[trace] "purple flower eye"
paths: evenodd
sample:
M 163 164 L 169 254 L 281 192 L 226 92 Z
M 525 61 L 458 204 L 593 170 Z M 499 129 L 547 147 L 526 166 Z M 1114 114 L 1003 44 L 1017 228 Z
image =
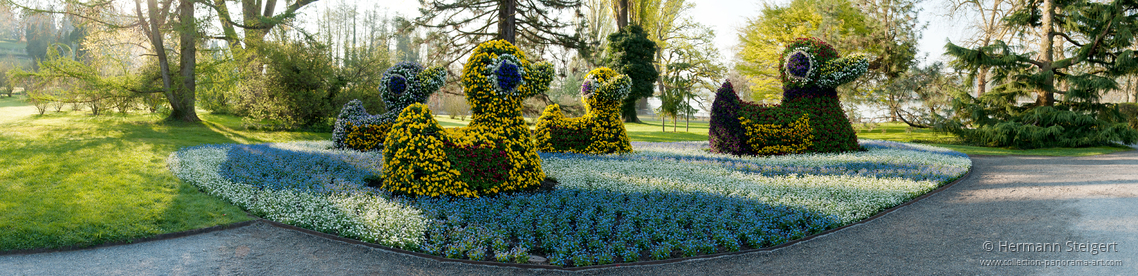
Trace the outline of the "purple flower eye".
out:
M 582 85 L 581 91 L 581 95 L 587 97 L 592 95 L 595 91 L 597 87 L 593 80 L 590 79 L 585 81 Z
M 518 66 L 510 62 L 503 61 L 494 73 L 497 77 L 498 87 L 506 91 L 510 91 L 516 88 L 521 83 L 521 75 Z
M 788 60 L 786 65 L 787 73 L 799 78 L 806 78 L 810 72 L 811 66 L 811 61 L 809 57 L 804 53 L 800 51 L 792 54 Z
M 396 75 L 391 76 L 386 84 L 389 91 L 395 95 L 399 95 L 403 93 L 406 89 L 407 84 L 407 80 L 402 76 Z

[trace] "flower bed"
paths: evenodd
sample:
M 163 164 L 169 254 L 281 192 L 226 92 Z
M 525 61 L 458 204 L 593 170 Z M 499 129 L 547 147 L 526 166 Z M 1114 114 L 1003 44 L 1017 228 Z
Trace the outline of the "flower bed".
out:
M 813 154 L 766 157 L 742 157 L 709 153 L 706 142 L 656 143 L 633 143 L 636 152 L 620 155 L 586 155 L 567 153 L 541 153 L 543 170 L 561 183 L 555 191 L 506 193 L 482 198 L 426 197 L 398 197 L 365 185 L 362 179 L 382 171 L 378 166 L 381 153 L 333 150 L 331 142 L 305 142 L 278 144 L 202 146 L 182 149 L 171 157 L 170 166 L 176 175 L 257 215 L 272 220 L 357 239 L 445 257 L 506 262 L 526 262 L 531 254 L 547 257 L 552 265 L 578 266 L 681 257 L 772 246 L 861 220 L 911 199 L 963 175 L 972 164 L 964 154 L 930 146 L 869 140 L 861 142 L 868 151 L 837 154 Z

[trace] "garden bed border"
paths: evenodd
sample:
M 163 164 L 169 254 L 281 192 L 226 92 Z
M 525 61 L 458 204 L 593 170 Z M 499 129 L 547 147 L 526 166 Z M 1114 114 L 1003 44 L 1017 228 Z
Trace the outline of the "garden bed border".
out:
M 974 167 L 969 167 L 968 171 L 953 181 L 938 188 L 906 202 L 882 211 L 870 217 L 854 223 L 795 240 L 789 241 L 778 246 L 719 253 L 706 255 L 659 260 L 643 261 L 628 263 L 619 263 L 578 267 L 566 267 L 543 264 L 523 264 L 448 258 L 370 243 L 321 232 L 263 219 L 257 219 L 269 225 L 281 228 L 288 229 L 328 239 L 402 254 L 445 262 L 529 269 L 543 269 L 563 271 L 578 271 L 622 267 L 647 266 L 717 258 L 759 252 L 771 252 L 833 233 L 851 227 L 866 223 L 886 215 L 899 209 L 939 193 L 970 177 Z
M 0 252 L 0 256 L 11 255 L 24 255 L 84 250 L 172 239 L 201 234 L 244 227 L 257 223 L 262 223 L 279 228 L 291 230 L 327 239 L 401 254 L 444 262 L 528 269 L 539 269 L 563 271 L 578 271 L 622 267 L 650 266 L 724 257 L 759 252 L 771 252 L 833 233 L 851 227 L 869 222 L 914 203 L 937 194 L 970 177 L 975 165 L 974 161 L 966 173 L 949 183 L 906 202 L 884 210 L 872 216 L 854 223 L 784 243 L 777 246 L 687 257 L 626 263 L 619 263 L 578 267 L 566 267 L 544 264 L 523 264 L 446 258 L 357 240 L 294 226 L 265 219 L 246 213 L 253 220 L 179 232 L 162 234 L 151 237 L 112 242 L 91 246 L 69 246 L 52 249 L 31 249 L 4 251 Z M 968 156 L 971 161 L 973 156 Z

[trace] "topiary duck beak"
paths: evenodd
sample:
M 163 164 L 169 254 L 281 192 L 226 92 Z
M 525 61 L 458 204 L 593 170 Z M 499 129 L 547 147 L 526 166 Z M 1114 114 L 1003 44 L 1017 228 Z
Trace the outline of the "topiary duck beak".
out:
M 861 76 L 868 70 L 870 57 L 863 54 L 852 54 L 847 56 L 834 59 L 827 62 L 820 67 L 818 85 L 825 87 L 836 87 L 854 80 Z
M 534 64 L 530 64 L 526 69 L 528 73 L 525 77 L 525 83 L 519 90 L 521 96 L 526 98 L 544 93 L 549 89 L 549 84 L 552 80 L 554 75 L 554 69 L 552 64 L 548 62 L 541 62 Z

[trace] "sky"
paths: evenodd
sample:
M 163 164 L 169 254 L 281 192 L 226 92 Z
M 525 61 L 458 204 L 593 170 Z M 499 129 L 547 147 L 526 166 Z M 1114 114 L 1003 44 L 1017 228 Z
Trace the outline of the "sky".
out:
M 716 34 L 715 42 L 725 63 L 730 62 L 732 50 L 738 43 L 738 30 L 744 27 L 748 19 L 759 15 L 764 2 L 779 5 L 785 5 L 790 0 L 710 0 L 708 1 L 692 1 L 696 3 L 692 11 L 692 17 L 697 21 L 712 28 Z M 920 57 L 927 56 L 921 63 L 926 64 L 936 61 L 943 61 L 943 51 L 945 43 L 950 39 L 955 42 L 960 41 L 962 36 L 966 34 L 966 27 L 945 16 L 945 10 L 944 1 L 926 0 L 919 5 L 922 9 L 918 15 L 918 20 L 928 23 L 928 28 L 924 31 L 919 43 Z M 397 13 L 411 17 L 418 16 L 419 0 L 365 0 L 356 2 L 361 7 L 376 5 L 386 7 L 392 15 Z M 320 6 L 333 5 L 343 0 L 315 2 Z M 313 13 L 316 9 L 305 9 Z

